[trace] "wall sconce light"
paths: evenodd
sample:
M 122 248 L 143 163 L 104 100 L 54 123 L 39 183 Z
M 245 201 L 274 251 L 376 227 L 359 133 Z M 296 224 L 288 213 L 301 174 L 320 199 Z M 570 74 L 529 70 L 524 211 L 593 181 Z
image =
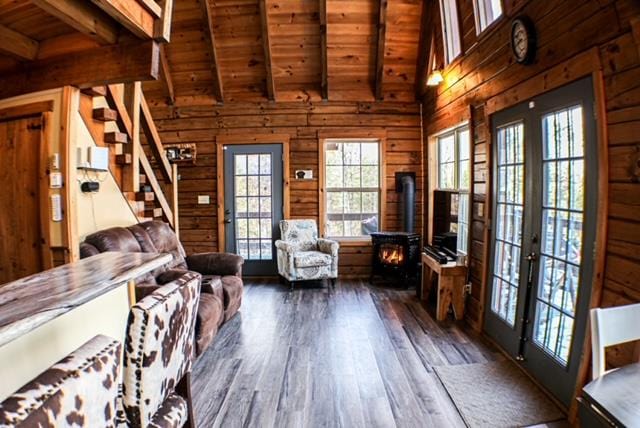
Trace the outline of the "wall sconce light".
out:
M 426 85 L 431 87 L 436 86 L 443 82 L 444 79 L 440 70 L 436 69 L 432 71 L 428 77 Z

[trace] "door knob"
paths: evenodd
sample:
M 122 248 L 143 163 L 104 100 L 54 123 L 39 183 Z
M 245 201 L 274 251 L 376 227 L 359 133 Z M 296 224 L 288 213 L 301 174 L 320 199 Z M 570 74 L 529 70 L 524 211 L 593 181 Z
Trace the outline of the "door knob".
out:
M 230 224 L 232 222 L 231 219 L 227 218 L 225 218 L 224 221 L 225 224 Z

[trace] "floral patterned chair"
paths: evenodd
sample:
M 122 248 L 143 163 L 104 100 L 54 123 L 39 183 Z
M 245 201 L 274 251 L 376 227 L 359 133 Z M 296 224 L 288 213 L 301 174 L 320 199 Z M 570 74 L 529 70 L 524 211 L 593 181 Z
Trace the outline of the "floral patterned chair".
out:
M 333 288 L 338 275 L 338 260 L 339 244 L 331 240 L 318 238 L 318 230 L 315 220 L 280 220 L 281 239 L 276 241 L 278 272 L 285 280 L 289 282 L 292 290 L 296 281 L 330 279 Z

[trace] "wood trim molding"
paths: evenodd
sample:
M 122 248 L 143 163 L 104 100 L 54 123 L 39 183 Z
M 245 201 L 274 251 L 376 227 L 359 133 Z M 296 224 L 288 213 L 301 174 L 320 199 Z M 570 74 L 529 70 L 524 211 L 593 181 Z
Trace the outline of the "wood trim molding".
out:
M 387 135 L 386 131 L 371 131 L 361 130 L 358 135 L 357 131 L 338 131 L 334 132 L 318 131 L 318 214 L 318 228 L 320 237 L 325 237 L 325 218 L 326 214 L 325 199 L 325 176 L 324 169 L 325 161 L 324 148 L 326 140 L 341 140 L 345 141 L 352 140 L 356 141 L 367 140 L 377 140 L 380 145 L 379 149 L 380 169 L 379 190 L 380 194 L 379 205 L 379 230 L 384 230 L 386 223 L 387 178 L 386 147 Z M 362 246 L 371 245 L 370 239 L 346 238 L 348 239 L 336 239 L 344 246 Z
M 548 91 L 552 90 L 565 85 L 582 77 L 588 76 L 601 68 L 601 62 L 598 47 L 594 47 L 583 52 L 537 75 L 533 76 L 521 83 L 507 90 L 500 94 L 486 100 L 486 113 L 489 115 Z
M 597 187 L 598 201 L 595 225 L 597 225 L 594 249 L 593 267 L 594 266 L 591 290 L 590 308 L 598 307 L 601 303 L 606 264 L 608 227 L 609 187 L 609 155 L 605 84 L 601 61 L 593 64 L 595 69 L 592 73 L 597 127 L 597 138 L 598 178 Z M 576 388 L 569 411 L 569 420 L 573 422 L 577 419 L 578 405 L 576 399 L 589 378 L 591 357 L 591 346 L 590 323 L 587 321 L 585 339 L 582 351 L 583 358 L 577 376 Z
M 290 213 L 290 138 L 290 134 L 260 134 L 249 137 L 238 135 L 222 135 L 216 137 L 216 187 L 217 219 L 218 251 L 224 252 L 226 243 L 225 235 L 224 214 L 225 207 L 224 196 L 224 145 L 231 145 L 279 144 L 282 144 L 283 160 L 283 213 L 284 219 L 290 219 Z
M 35 116 L 45 112 L 52 112 L 54 108 L 54 102 L 49 100 L 50 101 L 44 101 L 27 104 L 1 109 L 0 110 L 0 121 L 14 120 L 30 116 Z
M 80 90 L 67 86 L 63 88 L 60 118 L 61 127 L 59 141 L 61 157 L 61 170 L 66 178 L 66 182 L 63 188 L 63 204 L 65 216 L 65 220 L 62 225 L 63 229 L 63 242 L 66 246 L 68 250 L 68 257 L 67 262 L 71 262 L 79 260 L 79 247 L 77 213 L 77 193 L 73 187 L 77 182 L 76 155 L 75 142 L 77 138 L 77 134 L 78 125 L 76 121 L 76 114 L 79 110 Z
M 42 240 L 41 245 L 41 251 L 44 271 L 53 268 L 53 252 L 51 246 L 51 234 L 49 218 L 50 210 L 44 207 L 49 207 L 49 177 L 48 173 L 49 153 L 51 146 L 49 127 L 53 124 L 52 117 L 54 112 L 48 111 L 44 111 L 39 114 L 41 114 L 42 126 L 40 132 L 40 152 L 39 179 L 40 211 L 39 215 L 40 219 L 40 227 Z

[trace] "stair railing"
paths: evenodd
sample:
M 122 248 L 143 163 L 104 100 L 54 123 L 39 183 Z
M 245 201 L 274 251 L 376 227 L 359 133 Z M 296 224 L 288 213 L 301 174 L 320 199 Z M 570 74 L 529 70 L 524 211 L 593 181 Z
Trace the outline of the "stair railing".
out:
M 110 108 L 116 110 L 118 114 L 117 124 L 121 131 L 126 133 L 130 143 L 123 145 L 123 155 L 127 157 L 127 161 L 123 166 L 123 192 L 140 192 L 140 173 L 144 174 L 162 211 L 164 219 L 171 225 L 177 234 L 179 233 L 178 210 L 178 193 L 177 189 L 178 177 L 177 165 L 169 162 L 142 90 L 140 81 L 131 84 L 119 85 L 108 85 L 106 98 Z M 151 159 L 146 155 L 140 137 L 142 131 L 150 148 Z M 158 168 L 161 176 L 168 189 L 169 200 L 157 176 L 153 166 Z

